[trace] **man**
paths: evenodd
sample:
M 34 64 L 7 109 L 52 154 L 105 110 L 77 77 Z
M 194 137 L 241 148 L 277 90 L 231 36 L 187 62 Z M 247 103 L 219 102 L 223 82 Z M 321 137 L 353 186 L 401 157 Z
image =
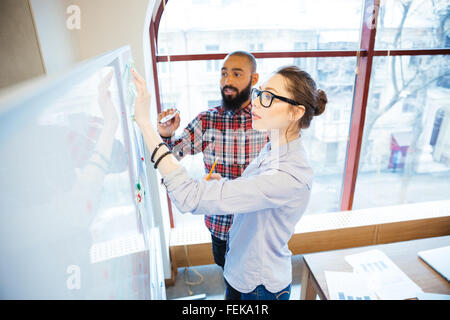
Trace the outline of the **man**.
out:
M 158 132 L 172 150 L 175 157 L 179 160 L 188 154 L 193 155 L 203 151 L 205 172 L 209 172 L 216 158 L 218 159 L 214 172 L 225 178 L 232 179 L 238 178 L 249 164 L 258 154 L 260 150 L 268 141 L 268 133 L 252 130 L 251 102 L 250 95 L 251 89 L 258 81 L 259 76 L 256 72 L 256 60 L 252 54 L 242 51 L 236 51 L 227 55 L 223 62 L 221 70 L 220 86 L 222 98 L 222 105 L 200 113 L 183 131 L 180 137 L 172 137 L 180 124 L 180 117 L 177 113 L 175 118 L 163 124 L 159 123 L 160 119 L 176 111 L 171 109 L 158 114 Z M 211 211 L 211 215 L 205 215 L 205 224 L 211 233 L 213 254 L 216 264 L 223 268 L 225 264 L 225 255 L 227 246 L 228 232 L 232 222 L 232 215 L 216 216 Z M 227 284 L 226 299 L 240 299 L 240 294 Z

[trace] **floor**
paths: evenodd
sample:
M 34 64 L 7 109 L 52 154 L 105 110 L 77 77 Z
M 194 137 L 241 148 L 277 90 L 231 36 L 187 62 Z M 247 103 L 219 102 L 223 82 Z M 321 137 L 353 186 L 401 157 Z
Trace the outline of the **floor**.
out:
M 194 295 L 206 294 L 206 300 L 223 300 L 224 298 L 225 285 L 223 280 L 222 269 L 214 264 L 212 265 L 206 265 L 191 267 L 188 271 L 189 281 L 195 281 L 199 278 L 191 269 L 195 269 L 204 277 L 204 281 L 198 285 L 190 287 Z M 302 255 L 292 255 L 293 274 L 292 289 L 290 299 L 293 300 L 298 300 L 300 296 L 301 284 L 301 276 L 304 263 L 303 260 Z M 189 295 L 188 288 L 185 282 L 185 275 L 184 268 L 178 268 L 178 273 L 176 277 L 175 285 L 166 288 L 167 299 L 172 299 L 188 297 Z

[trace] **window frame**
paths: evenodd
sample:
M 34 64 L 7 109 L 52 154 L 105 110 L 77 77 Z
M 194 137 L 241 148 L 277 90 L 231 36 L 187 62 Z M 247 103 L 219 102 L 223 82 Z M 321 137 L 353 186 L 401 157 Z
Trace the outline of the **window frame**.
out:
M 371 76 L 373 57 L 378 56 L 406 56 L 429 55 L 450 55 L 450 49 L 443 48 L 429 49 L 417 49 L 375 50 L 375 44 L 380 0 L 362 0 L 364 3 L 359 48 L 358 50 L 320 50 L 265 52 L 252 52 L 256 59 L 285 58 L 311 58 L 334 57 L 357 57 L 355 76 L 355 82 L 353 90 L 353 99 L 345 163 L 341 189 L 341 198 L 340 211 L 346 211 L 352 210 L 353 200 L 358 172 L 360 155 Z M 149 37 L 155 87 L 157 112 L 161 113 L 161 100 L 157 67 L 158 62 L 168 62 L 206 60 L 221 60 L 226 57 L 227 53 L 161 55 L 157 55 L 158 34 L 161 18 L 168 0 L 161 0 L 150 22 Z M 171 228 L 174 228 L 174 224 L 171 201 L 167 194 Z M 367 22 L 371 22 L 370 27 Z

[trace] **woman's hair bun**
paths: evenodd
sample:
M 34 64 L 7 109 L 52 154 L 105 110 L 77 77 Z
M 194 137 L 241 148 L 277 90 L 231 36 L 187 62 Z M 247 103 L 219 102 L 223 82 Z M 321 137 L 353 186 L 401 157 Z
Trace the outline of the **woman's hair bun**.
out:
M 314 116 L 316 116 L 320 115 L 325 111 L 325 107 L 328 101 L 326 93 L 323 90 L 319 89 L 317 91 L 317 100 Z

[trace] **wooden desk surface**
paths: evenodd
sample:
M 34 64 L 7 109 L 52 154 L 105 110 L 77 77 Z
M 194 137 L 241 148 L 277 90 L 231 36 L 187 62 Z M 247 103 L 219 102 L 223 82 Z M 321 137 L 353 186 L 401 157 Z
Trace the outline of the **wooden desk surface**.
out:
M 306 264 L 319 288 L 315 288 L 321 299 L 329 299 L 329 296 L 324 271 L 335 271 L 352 272 L 352 267 L 344 260 L 344 256 L 374 249 L 378 249 L 385 253 L 401 270 L 425 292 L 429 293 L 450 294 L 450 283 L 426 263 L 418 257 L 417 252 L 424 250 L 447 246 L 450 246 L 450 236 L 437 237 L 385 244 L 331 251 L 308 254 L 303 256 Z

